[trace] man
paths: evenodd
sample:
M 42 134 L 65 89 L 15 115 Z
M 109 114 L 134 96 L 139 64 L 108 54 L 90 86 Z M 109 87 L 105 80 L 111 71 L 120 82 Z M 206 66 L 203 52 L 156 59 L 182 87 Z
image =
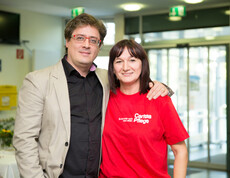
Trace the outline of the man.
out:
M 65 34 L 67 53 L 56 65 L 37 71 L 30 73 L 26 76 L 19 94 L 18 105 L 15 126 L 13 144 L 16 150 L 16 158 L 21 177 L 26 178 L 39 178 L 43 177 L 50 178 L 90 178 L 97 177 L 100 162 L 101 136 L 103 130 L 105 113 L 109 96 L 109 86 L 107 76 L 107 71 L 102 69 L 97 69 L 93 61 L 97 56 L 106 34 L 106 29 L 102 22 L 87 14 L 81 14 L 70 21 L 67 25 L 65 30 Z M 167 89 L 157 81 L 153 88 L 157 94 L 155 97 L 168 94 Z

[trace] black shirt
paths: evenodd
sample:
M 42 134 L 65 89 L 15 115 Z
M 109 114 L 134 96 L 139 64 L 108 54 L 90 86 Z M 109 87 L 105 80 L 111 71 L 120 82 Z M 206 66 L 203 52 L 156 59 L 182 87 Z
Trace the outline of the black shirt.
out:
M 65 56 L 62 61 L 66 76 L 67 80 L 69 93 L 71 113 L 71 132 L 69 149 L 67 155 L 65 162 L 64 170 L 60 178 L 96 178 L 98 173 L 100 154 L 101 137 L 102 103 L 103 92 L 102 91 L 102 87 L 94 71 L 90 71 L 86 77 L 82 77 L 78 71 L 75 70 L 67 61 Z

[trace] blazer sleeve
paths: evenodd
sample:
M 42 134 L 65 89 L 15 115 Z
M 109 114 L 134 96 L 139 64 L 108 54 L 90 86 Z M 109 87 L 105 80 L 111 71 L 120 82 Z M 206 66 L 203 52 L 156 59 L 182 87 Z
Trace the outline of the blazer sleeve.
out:
M 27 75 L 24 79 L 23 84 L 19 92 L 18 101 L 18 105 L 15 123 L 14 135 L 13 138 L 13 144 L 16 150 L 16 159 L 21 177 L 26 178 L 38 178 L 45 177 L 41 166 L 39 163 L 38 145 L 38 141 L 39 133 L 41 129 L 41 124 L 44 99 L 43 100 L 44 95 L 42 91 L 41 87 L 44 87 L 44 84 L 40 84 L 36 81 L 36 77 L 33 72 Z
M 174 93 L 172 89 L 168 86 L 166 84 L 162 83 L 168 90 L 168 96 L 171 97 Z

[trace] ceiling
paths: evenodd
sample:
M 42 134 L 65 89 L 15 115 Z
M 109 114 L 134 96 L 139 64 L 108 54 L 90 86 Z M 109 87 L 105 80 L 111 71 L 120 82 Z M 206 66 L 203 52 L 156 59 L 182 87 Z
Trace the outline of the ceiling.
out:
M 104 18 L 108 18 L 112 17 L 116 14 L 134 15 L 136 12 L 126 12 L 121 9 L 120 5 L 126 3 L 133 2 L 140 3 L 144 4 L 144 8 L 137 13 L 143 14 L 144 13 L 159 13 L 168 12 L 170 7 L 180 5 L 185 5 L 187 10 L 191 10 L 196 9 L 213 7 L 230 6 L 230 0 L 205 0 L 202 3 L 194 5 L 184 3 L 183 0 L 0 0 L 0 7 L 4 7 L 15 8 L 23 10 L 27 10 L 42 13 L 60 16 L 65 17 L 70 17 L 71 13 L 71 9 L 77 7 L 85 7 L 85 12 L 98 17 Z

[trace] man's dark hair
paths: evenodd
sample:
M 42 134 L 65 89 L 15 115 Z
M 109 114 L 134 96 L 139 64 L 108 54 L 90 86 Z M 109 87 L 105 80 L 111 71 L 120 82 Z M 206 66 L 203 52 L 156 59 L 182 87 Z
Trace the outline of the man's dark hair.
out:
M 102 21 L 97 19 L 91 15 L 87 14 L 88 13 L 84 13 L 77 16 L 68 22 L 65 29 L 65 38 L 68 42 L 71 39 L 73 31 L 77 28 L 89 25 L 92 27 L 94 27 L 99 31 L 101 43 L 100 46 L 103 44 L 103 41 L 106 35 L 107 31 L 105 26 Z

